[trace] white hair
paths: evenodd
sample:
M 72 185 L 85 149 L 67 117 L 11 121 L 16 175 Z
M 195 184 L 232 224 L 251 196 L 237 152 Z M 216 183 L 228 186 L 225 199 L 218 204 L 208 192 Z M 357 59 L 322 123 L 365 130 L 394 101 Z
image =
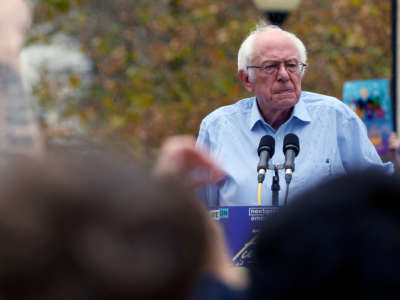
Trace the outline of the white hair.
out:
M 256 36 L 260 33 L 268 31 L 277 31 L 281 32 L 291 39 L 295 45 L 298 50 L 300 61 L 305 64 L 307 63 L 307 52 L 305 47 L 302 41 L 294 34 L 284 30 L 279 27 L 275 25 L 269 25 L 262 21 L 257 25 L 255 30 L 252 31 L 242 43 L 239 50 L 238 55 L 238 71 L 243 71 L 244 73 L 249 75 L 251 81 L 254 79 L 253 69 L 250 69 L 248 73 L 247 67 L 250 63 L 252 59 L 253 51 L 254 40 Z M 304 74 L 304 68 L 302 74 Z

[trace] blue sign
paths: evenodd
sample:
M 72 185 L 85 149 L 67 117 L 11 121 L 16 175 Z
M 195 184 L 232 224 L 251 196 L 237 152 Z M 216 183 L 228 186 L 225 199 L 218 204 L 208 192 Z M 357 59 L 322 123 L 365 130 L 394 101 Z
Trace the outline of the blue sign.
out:
M 260 228 L 268 218 L 270 216 L 279 210 L 279 206 L 231 206 L 227 207 L 219 207 L 210 210 L 211 216 L 220 223 L 225 233 L 233 264 L 236 266 L 241 266 L 245 267 L 249 265 L 253 262 L 253 251 L 258 232 L 259 232 Z
M 389 81 L 386 79 L 372 79 L 368 80 L 361 80 L 345 82 L 343 88 L 343 101 L 359 116 L 366 126 L 368 131 L 368 136 L 371 141 L 380 155 L 384 155 L 388 153 L 388 142 L 390 135 L 393 130 L 393 118 L 390 93 Z

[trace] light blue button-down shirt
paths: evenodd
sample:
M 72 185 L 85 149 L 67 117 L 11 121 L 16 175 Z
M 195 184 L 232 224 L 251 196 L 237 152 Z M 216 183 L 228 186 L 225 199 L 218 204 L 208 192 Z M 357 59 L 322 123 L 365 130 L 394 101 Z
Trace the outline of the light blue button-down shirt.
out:
M 255 97 L 244 99 L 232 105 L 219 108 L 207 116 L 201 123 L 197 144 L 207 149 L 226 173 L 226 180 L 220 184 L 207 186 L 199 191 L 199 197 L 210 206 L 226 206 L 257 205 L 257 165 L 259 161 L 257 150 L 261 137 L 267 134 L 272 135 L 275 139 L 275 153 L 269 164 L 284 164 L 285 158 L 282 149 L 284 136 L 289 133 L 294 133 L 299 137 L 300 151 L 295 160 L 295 170 L 289 189 L 289 200 L 295 195 L 313 186 L 322 180 L 337 175 L 343 174 L 354 169 L 380 168 L 389 173 L 394 173 L 393 163 L 383 163 L 372 144 L 368 138 L 365 126 L 355 113 L 339 100 L 335 98 L 319 94 L 307 92 L 302 92 L 300 99 L 296 105 L 290 118 L 276 131 L 264 120 L 257 106 Z M 273 171 L 267 171 L 261 194 L 262 205 L 271 205 L 272 196 L 271 187 Z M 286 188 L 284 177 L 284 169 L 279 171 L 280 183 L 279 204 L 283 205 Z

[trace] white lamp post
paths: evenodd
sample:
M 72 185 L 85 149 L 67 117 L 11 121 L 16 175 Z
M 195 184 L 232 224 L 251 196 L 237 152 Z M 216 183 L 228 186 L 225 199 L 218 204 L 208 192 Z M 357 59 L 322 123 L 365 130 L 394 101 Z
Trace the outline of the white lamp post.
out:
M 282 26 L 282 25 L 289 14 L 296 9 L 297 9 L 300 4 L 301 0 L 252 0 L 257 8 L 264 13 L 271 23 L 275 25 Z

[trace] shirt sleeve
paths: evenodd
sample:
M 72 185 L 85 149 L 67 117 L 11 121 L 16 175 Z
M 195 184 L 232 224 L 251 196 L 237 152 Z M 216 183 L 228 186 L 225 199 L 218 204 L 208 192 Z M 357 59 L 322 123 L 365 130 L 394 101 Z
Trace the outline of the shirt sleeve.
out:
M 343 120 L 342 124 L 340 125 L 341 129 L 337 128 L 339 133 L 338 139 L 338 143 L 343 165 L 346 170 L 345 172 L 369 169 L 377 169 L 385 173 L 390 174 L 394 173 L 394 168 L 393 163 L 389 162 L 383 163 L 374 146 L 368 137 L 366 128 L 363 122 L 355 115 Z
M 218 196 L 218 190 L 216 184 L 209 184 L 196 190 L 196 195 L 208 208 L 216 207 L 219 205 Z M 207 124 L 205 120 L 203 120 L 200 126 L 199 133 L 196 143 L 196 146 L 211 153 L 212 147 L 209 134 L 210 135 Z M 209 174 L 201 174 L 201 176 L 209 176 Z

